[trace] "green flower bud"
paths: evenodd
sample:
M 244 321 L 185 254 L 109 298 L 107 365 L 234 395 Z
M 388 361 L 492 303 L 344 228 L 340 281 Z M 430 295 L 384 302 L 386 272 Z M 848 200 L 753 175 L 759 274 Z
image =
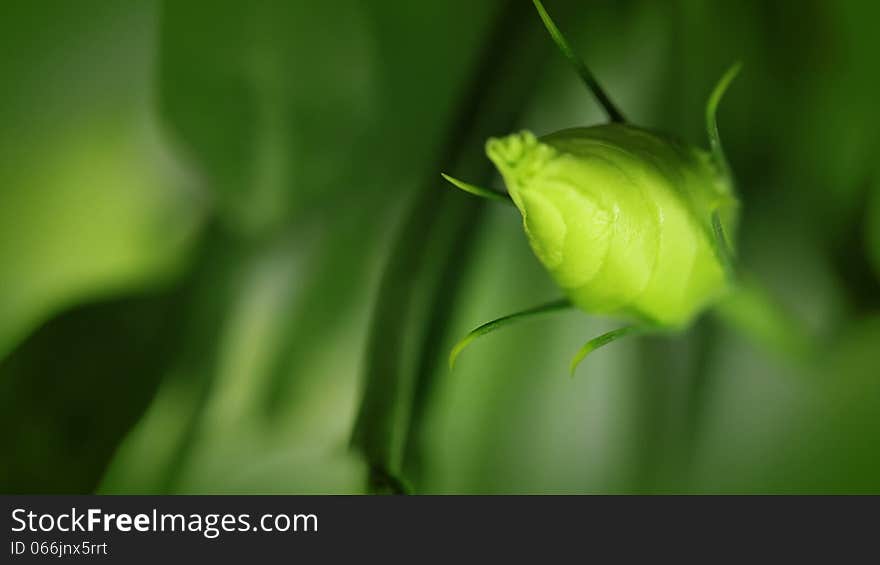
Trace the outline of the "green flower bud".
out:
M 611 123 L 592 127 L 567 129 L 539 138 L 527 131 L 486 142 L 486 152 L 504 178 L 507 195 L 444 175 L 445 179 L 462 190 L 490 200 L 512 202 L 519 210 L 533 251 L 568 297 L 557 300 L 493 320 L 474 329 L 453 347 L 449 360 L 451 367 L 462 350 L 475 339 L 520 320 L 574 306 L 588 313 L 622 316 L 634 319 L 634 324 L 618 328 L 589 340 L 575 355 L 570 366 L 571 373 L 587 354 L 618 339 L 662 328 L 681 328 L 730 289 L 736 277 L 733 254 L 726 236 L 736 227 L 737 203 L 732 187 L 730 168 L 722 148 L 716 118 L 718 104 L 740 67 L 738 63 L 728 70 L 711 93 L 706 108 L 706 122 L 711 152 L 685 145 L 668 136 L 629 125 L 582 60 L 577 57 L 539 0 L 532 0 L 551 37 L 607 113 Z
M 714 164 L 709 153 L 637 127 L 615 123 L 591 127 L 564 130 L 539 139 L 527 131 L 487 142 L 486 152 L 501 173 L 513 202 L 522 214 L 524 227 L 534 252 L 575 306 L 589 313 L 629 316 L 656 326 L 682 326 L 727 290 L 728 278 L 716 248 L 711 217 L 718 211 L 728 234 L 735 220 L 736 202 L 727 179 Z

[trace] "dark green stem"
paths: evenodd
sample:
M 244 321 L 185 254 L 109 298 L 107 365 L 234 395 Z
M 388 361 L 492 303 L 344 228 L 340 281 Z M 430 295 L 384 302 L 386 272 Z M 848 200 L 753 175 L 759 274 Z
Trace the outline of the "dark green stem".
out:
M 499 318 L 483 324 L 471 331 L 454 346 L 449 355 L 449 368 L 453 369 L 458 356 L 471 342 L 480 337 L 517 322 L 540 315 L 567 309 L 573 307 L 568 299 L 560 299 L 508 315 Z
M 512 129 L 516 124 L 536 81 L 545 55 L 528 4 L 516 3 L 504 10 L 486 44 L 486 53 L 465 98 L 436 167 L 426 173 L 426 178 L 406 215 L 407 221 L 397 236 L 381 280 L 367 345 L 363 395 L 351 441 L 352 447 L 362 454 L 373 476 L 392 477 L 402 485 L 401 468 L 413 424 L 422 405 L 416 401 L 418 392 L 431 389 L 424 381 L 432 378 L 434 364 L 424 358 L 437 352 L 424 340 L 435 338 L 445 315 L 433 308 L 448 290 L 441 285 L 445 268 L 461 269 L 462 245 L 469 245 L 469 237 L 462 238 L 478 226 L 482 207 L 443 189 L 438 173 L 443 169 L 452 169 L 471 178 L 489 182 L 493 171 L 483 154 L 484 139 Z M 370 491 L 379 492 L 372 481 Z
M 587 87 L 603 108 L 611 121 L 625 124 L 626 119 L 610 98 L 581 58 L 576 55 L 571 47 L 544 7 L 540 0 L 532 0 L 546 28 L 554 42 L 581 78 Z

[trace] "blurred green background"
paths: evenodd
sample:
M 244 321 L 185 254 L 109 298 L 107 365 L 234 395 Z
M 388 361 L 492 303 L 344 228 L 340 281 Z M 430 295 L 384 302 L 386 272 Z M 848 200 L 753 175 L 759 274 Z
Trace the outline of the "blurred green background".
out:
M 599 109 L 551 44 L 527 0 L 130 1 L 3 2 L 0 18 L 0 491 L 10 493 L 348 493 L 408 490 L 421 493 L 772 492 L 880 492 L 880 115 L 877 111 L 880 4 L 867 0 L 546 0 L 547 7 L 631 120 L 704 146 L 704 100 L 723 70 L 740 58 L 745 68 L 722 104 L 719 121 L 744 203 L 739 245 L 743 264 L 813 342 L 809 363 L 791 353 L 784 336 L 753 330 L 743 306 L 707 315 L 682 335 L 622 341 L 590 357 L 574 379 L 567 378 L 567 362 L 579 345 L 614 323 L 573 312 L 533 321 L 479 341 L 450 373 L 444 358 L 457 337 L 486 320 L 553 298 L 558 294 L 528 247 L 516 212 L 483 204 L 442 184 L 439 171 L 498 186 L 481 149 L 486 137 L 525 128 L 541 133 L 603 121 Z

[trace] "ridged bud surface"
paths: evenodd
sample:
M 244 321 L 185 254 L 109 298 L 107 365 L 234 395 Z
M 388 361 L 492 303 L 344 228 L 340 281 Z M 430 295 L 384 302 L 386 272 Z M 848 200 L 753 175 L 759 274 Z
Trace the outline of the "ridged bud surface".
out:
M 487 154 L 499 170 L 516 205 L 522 214 L 525 230 L 535 254 L 576 306 L 589 313 L 629 316 L 663 326 L 682 326 L 725 292 L 728 283 L 712 239 L 711 214 L 718 210 L 728 233 L 733 233 L 737 206 L 728 182 L 714 167 L 708 153 L 660 135 L 628 125 L 612 124 L 565 130 L 538 139 L 528 131 L 487 141 Z

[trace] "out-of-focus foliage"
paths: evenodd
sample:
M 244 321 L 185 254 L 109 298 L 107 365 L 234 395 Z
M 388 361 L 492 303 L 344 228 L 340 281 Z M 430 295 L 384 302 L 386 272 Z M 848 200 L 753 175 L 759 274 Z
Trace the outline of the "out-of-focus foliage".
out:
M 602 120 L 598 108 L 557 53 L 534 51 L 527 29 L 542 33 L 537 16 L 500 1 L 407 2 L 403 0 L 110 2 L 106 1 L 10 3 L 0 19 L 0 414 L 0 491 L 23 492 L 364 492 L 370 467 L 387 465 L 418 492 L 879 491 L 880 462 L 873 453 L 880 422 L 880 204 L 875 157 L 878 146 L 877 3 L 866 1 L 545 0 L 548 7 L 630 119 L 704 145 L 703 104 L 714 82 L 731 62 L 742 58 L 745 68 L 722 105 L 719 122 L 742 197 L 741 259 L 752 275 L 815 342 L 812 363 L 801 363 L 777 340 L 709 315 L 682 335 L 621 342 L 589 359 L 575 380 L 566 378 L 569 354 L 611 322 L 572 313 L 551 317 L 495 334 L 468 350 L 451 373 L 444 356 L 456 339 L 482 321 L 555 297 L 558 293 L 529 250 L 517 215 L 446 191 L 438 172 L 484 174 L 474 138 L 528 128 L 539 134 Z M 369 448 L 388 433 L 388 462 Z M 517 35 L 509 44 L 498 40 L 499 21 Z M 513 71 L 488 72 L 486 61 L 507 61 Z M 383 412 L 361 410 L 365 390 Z
M 868 209 L 866 226 L 868 231 L 866 233 L 868 251 L 873 262 L 873 266 L 878 279 L 880 279 L 880 179 L 875 178 L 873 181 L 873 191 L 871 195 Z
M 58 1 L 50 9 L 17 2 L 4 6 L 0 37 L 0 65 L 4 86 L 0 94 L 0 271 L 3 280 L 0 295 L 0 354 L 4 354 L 48 317 L 80 302 L 153 284 L 175 267 L 200 215 L 199 198 L 179 164 L 179 158 L 162 142 L 152 104 L 152 74 L 157 47 L 152 32 L 155 25 L 155 8 L 140 1 L 124 7 L 107 3 L 93 5 L 91 10 Z

